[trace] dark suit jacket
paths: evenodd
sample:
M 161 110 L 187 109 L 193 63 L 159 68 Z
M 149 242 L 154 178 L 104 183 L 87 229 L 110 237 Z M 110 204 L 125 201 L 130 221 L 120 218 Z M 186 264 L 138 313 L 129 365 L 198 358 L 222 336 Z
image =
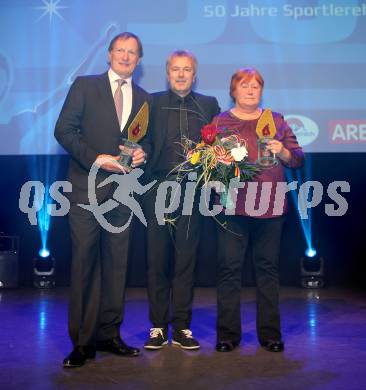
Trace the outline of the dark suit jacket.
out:
M 164 108 L 169 107 L 170 99 L 169 89 L 168 91 L 158 92 L 152 94 L 153 100 L 151 112 L 151 117 L 149 126 L 148 137 L 151 149 L 151 154 L 148 159 L 145 175 L 146 178 L 151 178 L 161 153 L 164 153 L 164 145 L 167 132 L 168 120 L 170 111 Z M 195 133 L 195 138 L 200 139 L 200 129 L 206 124 L 211 122 L 214 116 L 221 112 L 216 97 L 206 96 L 192 91 L 191 94 L 197 113 L 194 119 L 194 126 L 189 129 L 191 134 Z
M 72 202 L 88 203 L 88 172 L 99 154 L 118 155 L 120 151 L 118 147 L 121 136 L 127 138 L 127 129 L 138 111 L 145 101 L 150 102 L 151 98 L 149 94 L 132 82 L 132 110 L 127 123 L 121 134 L 120 128 L 107 72 L 100 75 L 95 75 L 78 77 L 72 85 L 65 101 L 55 128 L 55 136 L 57 140 L 71 156 L 68 177 L 72 184 L 73 190 L 69 197 Z M 102 201 L 110 190 L 110 186 L 106 185 L 96 190 L 98 201 Z M 99 169 L 97 181 L 98 184 L 110 174 Z

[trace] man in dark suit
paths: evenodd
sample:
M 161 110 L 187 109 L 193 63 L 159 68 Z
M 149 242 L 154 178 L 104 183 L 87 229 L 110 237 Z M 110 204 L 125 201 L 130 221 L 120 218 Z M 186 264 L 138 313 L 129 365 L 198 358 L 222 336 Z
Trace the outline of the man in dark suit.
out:
M 172 342 L 185 349 L 197 349 L 201 346 L 193 336 L 190 329 L 193 295 L 193 280 L 197 248 L 199 242 L 201 223 L 201 216 L 198 210 L 197 195 L 191 216 L 180 215 L 181 211 L 175 214 L 175 223 L 171 232 L 168 225 L 159 225 L 155 213 L 156 190 L 148 193 L 144 200 L 145 215 L 148 221 L 147 230 L 148 291 L 150 310 L 150 319 L 153 326 L 150 330 L 150 335 L 144 346 L 148 350 L 160 349 L 168 343 L 168 323 L 172 322 L 173 332 Z M 150 123 L 149 134 L 152 152 L 145 172 L 147 179 L 158 179 L 157 187 L 163 180 L 176 180 L 169 172 L 185 159 L 182 145 L 188 140 L 196 142 L 200 141 L 200 129 L 212 119 L 220 110 L 216 98 L 202 95 L 191 90 L 196 76 L 197 61 L 194 55 L 187 51 L 175 51 L 169 57 L 166 65 L 169 90 L 153 94 L 152 118 Z M 182 182 L 182 194 L 185 183 Z M 173 260 L 172 267 L 169 260 Z
M 114 173 L 124 174 L 128 171 L 117 162 L 121 146 L 121 137 L 127 138 L 127 129 L 142 105 L 150 100 L 150 95 L 132 81 L 132 75 L 143 54 L 141 41 L 135 34 L 124 32 L 113 38 L 108 48 L 110 68 L 108 72 L 98 75 L 78 77 L 71 87 L 64 104 L 55 128 L 55 136 L 58 141 L 70 155 L 69 176 L 73 190 L 69 197 L 71 205 L 69 215 L 72 249 L 71 290 L 69 313 L 69 332 L 74 348 L 72 352 L 63 361 L 65 367 L 81 367 L 87 360 L 95 357 L 96 350 L 108 351 L 122 356 L 138 356 L 139 350 L 124 343 L 120 336 L 120 326 L 123 320 L 124 298 L 129 238 L 129 229 L 116 233 L 103 229 L 92 212 L 77 204 L 88 204 L 88 175 L 92 165 L 98 169 L 95 186 L 98 205 L 112 199 L 116 187 L 113 183 L 97 188 L 98 184 Z M 103 215 L 114 228 L 124 226 L 132 211 L 121 203 Z M 142 148 L 133 151 L 132 162 L 133 166 L 141 165 L 145 159 L 145 153 Z

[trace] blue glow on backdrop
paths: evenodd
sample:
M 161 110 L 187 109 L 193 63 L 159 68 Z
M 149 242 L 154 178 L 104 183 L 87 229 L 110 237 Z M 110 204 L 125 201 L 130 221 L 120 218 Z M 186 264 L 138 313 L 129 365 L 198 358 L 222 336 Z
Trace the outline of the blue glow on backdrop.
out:
M 305 208 L 304 204 L 298 204 L 303 203 L 308 200 L 311 198 L 311 193 L 308 194 L 308 199 L 303 196 L 299 196 L 299 191 L 292 190 L 290 193 L 296 209 L 306 244 L 305 253 L 308 257 L 307 252 L 311 254 L 317 251 L 313 248 L 312 235 L 312 208 L 307 208 L 307 219 L 301 217 L 300 208 L 306 209 Z M 312 163 L 311 159 L 311 155 L 307 156 L 307 157 L 303 172 L 304 172 L 304 179 L 301 175 L 301 170 L 295 170 L 296 174 L 297 188 L 299 190 L 302 184 L 307 181 L 311 180 L 312 176 L 311 171 Z M 293 174 L 293 170 L 286 169 L 286 177 L 288 182 L 292 182 L 296 180 Z
M 55 180 L 59 165 L 59 158 L 41 158 L 38 155 L 28 156 L 28 165 L 30 172 L 30 176 L 32 180 L 42 181 L 45 189 L 43 193 L 34 193 L 34 201 L 37 205 L 37 209 L 40 209 L 37 215 L 38 228 L 40 233 L 40 238 L 41 244 L 40 246 L 39 255 L 43 258 L 47 257 L 46 253 L 49 252 L 48 238 L 51 225 L 51 219 L 47 209 L 47 205 L 53 202 L 50 196 L 49 191 L 50 186 Z
M 264 106 L 283 113 L 307 152 L 366 152 L 366 81 L 364 74 L 366 59 L 366 2 L 355 0 L 303 0 L 299 1 L 281 0 L 221 0 L 201 1 L 141 0 L 137 1 L 109 0 L 105 2 L 90 0 L 1 0 L 0 21 L 0 154 L 57 154 L 62 153 L 53 136 L 54 125 L 69 87 L 76 76 L 104 72 L 107 68 L 107 46 L 113 36 L 122 31 L 132 31 L 141 37 L 145 54 L 134 78 L 147 90 L 152 92 L 166 88 L 165 59 L 173 49 L 185 48 L 195 52 L 199 62 L 197 90 L 218 97 L 222 110 L 230 107 L 229 88 L 230 76 L 240 67 L 251 65 L 258 68 L 265 78 Z
M 50 216 L 47 212 L 47 207 L 45 204 L 42 209 L 37 213 L 38 227 L 40 232 L 41 238 L 41 242 L 42 246 L 39 252 L 39 255 L 43 258 L 47 257 L 49 255 L 49 251 L 47 248 L 47 242 L 50 225 Z M 48 187 L 46 187 L 46 191 L 48 192 Z M 47 196 L 44 197 L 47 199 Z

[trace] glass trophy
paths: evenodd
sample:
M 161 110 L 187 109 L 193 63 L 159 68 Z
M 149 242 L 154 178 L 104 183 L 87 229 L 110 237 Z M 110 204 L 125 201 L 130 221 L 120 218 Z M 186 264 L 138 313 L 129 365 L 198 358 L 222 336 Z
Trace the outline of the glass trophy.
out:
M 256 162 L 260 166 L 265 168 L 269 168 L 275 166 L 278 162 L 276 158 L 274 153 L 267 149 L 267 145 L 268 141 L 272 140 L 274 138 L 264 137 L 263 138 L 259 138 L 257 141 L 258 147 L 258 158 Z
M 138 149 L 142 149 L 140 145 L 129 140 L 124 138 L 123 137 L 120 141 L 120 145 L 124 146 L 124 150 L 121 150 L 119 159 L 117 160 L 118 162 L 121 166 L 130 170 L 132 169 L 132 157 L 134 150 Z

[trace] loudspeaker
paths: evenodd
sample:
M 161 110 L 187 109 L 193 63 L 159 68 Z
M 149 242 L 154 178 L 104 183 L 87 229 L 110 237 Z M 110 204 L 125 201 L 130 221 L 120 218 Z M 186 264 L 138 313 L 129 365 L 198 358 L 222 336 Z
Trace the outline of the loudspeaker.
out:
M 18 237 L 0 236 L 0 288 L 11 288 L 18 287 Z

